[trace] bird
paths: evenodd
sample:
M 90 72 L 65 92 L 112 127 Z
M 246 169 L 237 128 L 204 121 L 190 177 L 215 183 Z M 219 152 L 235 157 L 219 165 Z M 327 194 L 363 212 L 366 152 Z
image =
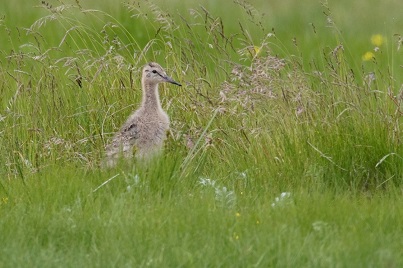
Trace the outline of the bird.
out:
M 168 115 L 162 108 L 159 97 L 158 84 L 165 82 L 181 86 L 181 84 L 175 81 L 167 75 L 165 71 L 158 63 L 151 62 L 143 66 L 141 83 L 142 85 L 142 101 L 140 107 L 130 115 L 119 131 L 115 133 L 110 143 L 106 145 L 105 149 L 106 153 L 106 157 L 104 161 L 104 166 L 111 167 L 116 166 L 119 157 L 132 158 L 134 154 L 136 158 L 143 159 L 149 159 L 158 154 L 162 149 L 170 124 L 170 120 Z

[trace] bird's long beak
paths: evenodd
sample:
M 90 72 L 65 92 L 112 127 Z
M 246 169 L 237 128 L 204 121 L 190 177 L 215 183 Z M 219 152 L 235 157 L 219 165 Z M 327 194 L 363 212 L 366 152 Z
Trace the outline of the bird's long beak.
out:
M 181 84 L 175 81 L 170 77 L 169 76 L 165 76 L 164 79 L 167 80 L 165 81 L 179 86 L 183 86 Z

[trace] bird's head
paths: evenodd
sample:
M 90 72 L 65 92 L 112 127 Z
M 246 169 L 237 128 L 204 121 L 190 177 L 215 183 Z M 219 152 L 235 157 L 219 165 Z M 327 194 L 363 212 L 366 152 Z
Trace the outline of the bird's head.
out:
M 146 83 L 157 84 L 162 82 L 166 82 L 181 86 L 181 84 L 175 81 L 170 77 L 166 74 L 165 70 L 158 64 L 154 62 L 151 62 L 144 66 L 142 76 L 143 82 Z

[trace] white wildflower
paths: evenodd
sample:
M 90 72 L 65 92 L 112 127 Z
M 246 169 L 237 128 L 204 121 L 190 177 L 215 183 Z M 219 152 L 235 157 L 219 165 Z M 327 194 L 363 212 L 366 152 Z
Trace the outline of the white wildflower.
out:
M 221 206 L 226 207 L 231 207 L 235 206 L 236 200 L 236 196 L 234 192 L 227 189 L 227 187 L 218 185 L 215 180 L 209 179 L 211 178 L 200 177 L 199 180 L 199 184 L 205 187 L 210 187 L 214 189 L 215 193 L 215 198 L 216 200 Z
M 273 207 L 281 207 L 286 206 L 292 204 L 291 192 L 282 192 L 279 197 L 276 197 L 274 201 L 271 205 Z

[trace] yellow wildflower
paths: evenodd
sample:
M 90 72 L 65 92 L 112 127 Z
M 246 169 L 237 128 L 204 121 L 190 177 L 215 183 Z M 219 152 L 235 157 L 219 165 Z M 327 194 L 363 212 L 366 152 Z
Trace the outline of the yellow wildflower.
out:
M 253 56 L 251 57 L 256 57 L 261 53 L 262 49 L 263 48 L 256 46 L 252 46 L 254 47 L 248 47 L 248 49 L 250 53 Z
M 241 215 L 238 211 L 235 215 L 236 217 L 240 217 Z
M 376 34 L 371 36 L 371 42 L 374 46 L 379 47 L 384 43 L 385 39 L 381 34 Z
M 254 45 L 255 55 L 258 55 L 261 51 L 261 47 L 255 46 Z
M 375 54 L 372 52 L 369 51 L 367 52 L 362 56 L 362 60 L 365 61 L 369 61 L 375 58 Z

